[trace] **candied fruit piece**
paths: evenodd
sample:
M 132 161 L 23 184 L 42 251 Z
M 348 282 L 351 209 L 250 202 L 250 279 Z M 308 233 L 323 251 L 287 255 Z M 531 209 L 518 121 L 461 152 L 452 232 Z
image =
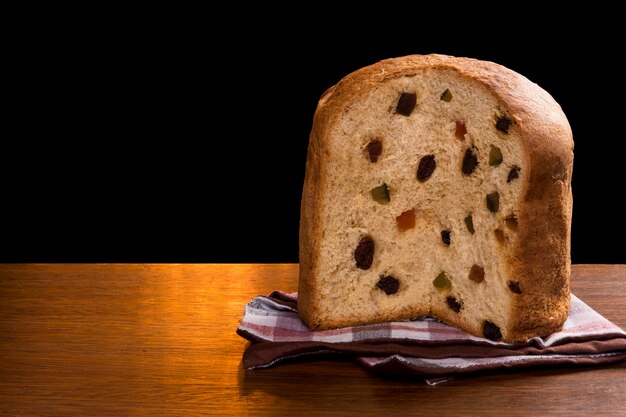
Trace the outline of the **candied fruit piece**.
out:
M 447 89 L 441 94 L 440 99 L 446 102 L 450 102 L 452 99 L 452 94 L 449 89 Z
M 367 148 L 369 159 L 372 163 L 376 163 L 377 162 L 379 157 L 382 153 L 383 147 L 382 141 L 377 139 L 370 141 L 367 146 Z
M 472 148 L 467 148 L 465 152 L 462 164 L 462 172 L 466 175 L 471 175 L 474 171 L 478 164 L 478 160 Z
M 469 279 L 477 283 L 481 283 L 484 279 L 485 275 L 484 268 L 480 266 L 476 265 L 473 265 L 470 270 L 469 277 Z
M 521 294 L 522 292 L 520 288 L 520 286 L 519 281 L 515 281 L 511 280 L 508 283 L 508 288 L 513 292 L 517 294 Z
M 441 239 L 444 244 L 448 246 L 450 246 L 451 240 L 451 231 L 449 230 L 442 230 L 441 233 Z
M 467 131 L 465 124 L 461 122 L 457 121 L 456 120 L 455 127 L 455 135 L 458 139 L 463 140 Z
M 508 174 L 507 181 L 507 183 L 509 183 L 515 179 L 516 179 L 519 177 L 519 173 L 521 169 L 519 166 L 514 165 L 510 170 Z
M 377 202 L 381 204 L 388 204 L 390 201 L 390 196 L 388 187 L 386 183 L 383 183 L 383 184 L 379 186 L 372 189 L 371 189 L 370 193 L 373 199 Z
M 410 116 L 414 109 L 416 105 L 417 96 L 416 93 L 411 93 L 403 92 L 400 96 L 396 108 L 396 113 L 405 116 Z
M 495 341 L 500 341 L 502 338 L 502 336 L 500 328 L 495 324 L 489 321 L 485 321 L 483 325 L 483 333 L 484 337 L 490 340 Z
M 354 256 L 356 262 L 356 266 L 361 269 L 366 270 L 370 269 L 372 265 L 375 246 L 374 242 L 372 238 L 368 236 L 363 236 L 361 239 L 355 251 Z
M 433 285 L 438 289 L 442 291 L 445 291 L 450 289 L 451 288 L 451 284 L 450 280 L 448 276 L 445 272 L 442 271 L 433 281 Z
M 430 178 L 434 171 L 436 167 L 435 155 L 427 155 L 422 157 L 418 165 L 417 176 L 418 181 L 424 182 Z
M 470 233 L 473 234 L 475 233 L 475 229 L 474 228 L 472 215 L 468 215 L 464 220 L 467 228 Z
M 498 192 L 494 192 L 489 194 L 486 196 L 486 205 L 489 211 L 495 213 L 499 210 L 499 194 Z
M 494 229 L 494 234 L 497 240 L 500 245 L 504 245 L 506 242 L 506 240 L 504 232 L 500 229 L 496 229 L 495 231 Z
M 518 229 L 518 222 L 516 217 L 514 216 L 516 215 L 509 215 L 509 216 L 505 218 L 505 223 L 508 228 L 515 231 Z
M 489 157 L 489 165 L 493 166 L 497 166 L 501 164 L 503 161 L 503 157 L 501 151 L 499 147 L 491 146 Z
M 376 286 L 383 291 L 387 295 L 395 294 L 399 289 L 400 284 L 398 279 L 392 276 L 385 276 L 381 275 L 378 282 L 377 282 Z
M 451 296 L 446 297 L 446 302 L 450 309 L 457 313 L 460 312 L 460 311 L 462 307 L 462 303 L 460 302 L 455 298 Z
M 500 131 L 508 134 L 509 129 L 512 124 L 513 123 L 511 119 L 505 116 L 501 116 L 497 118 L 496 124 L 496 128 Z
M 413 208 L 402 213 L 396 217 L 396 223 L 399 230 L 403 231 L 415 228 L 415 211 Z

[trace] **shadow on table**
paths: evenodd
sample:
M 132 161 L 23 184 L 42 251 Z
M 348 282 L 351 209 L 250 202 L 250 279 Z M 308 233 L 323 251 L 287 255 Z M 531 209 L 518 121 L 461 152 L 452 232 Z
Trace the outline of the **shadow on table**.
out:
M 543 385 L 567 380 L 574 387 L 582 381 L 580 374 L 591 378 L 597 372 L 614 368 L 623 368 L 626 364 L 611 364 L 604 366 L 561 366 L 555 367 L 538 366 L 521 369 L 510 369 L 480 372 L 455 376 L 442 383 L 428 385 L 422 377 L 415 375 L 380 375 L 370 373 L 347 357 L 340 355 L 329 355 L 322 357 L 300 358 L 292 360 L 286 360 L 271 368 L 251 371 L 246 371 L 240 363 L 238 374 L 238 384 L 241 396 L 256 395 L 261 393 L 282 399 L 310 400 L 312 394 L 330 401 L 334 401 L 350 392 L 381 399 L 393 389 L 396 400 L 401 399 L 405 394 L 409 400 L 418 392 L 427 393 L 436 388 L 442 392 L 461 389 L 470 392 L 489 389 L 496 385 L 503 387 L 509 386 L 513 389 L 522 386 L 535 386 L 540 390 Z M 402 396 L 397 397 L 398 389 L 402 389 Z M 442 399 L 437 395 L 438 401 Z

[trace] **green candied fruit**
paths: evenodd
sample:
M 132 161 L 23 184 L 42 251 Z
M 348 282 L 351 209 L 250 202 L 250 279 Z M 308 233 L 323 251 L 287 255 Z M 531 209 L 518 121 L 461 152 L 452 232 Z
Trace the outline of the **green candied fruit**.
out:
M 464 220 L 467 228 L 470 233 L 473 234 L 475 233 L 475 229 L 474 228 L 472 215 L 468 215 Z
M 497 166 L 501 164 L 503 161 L 503 157 L 500 148 L 493 146 L 491 146 L 491 148 L 489 156 L 489 165 L 493 166 Z
M 499 210 L 499 194 L 498 192 L 494 192 L 489 194 L 486 196 L 486 205 L 489 211 L 495 213 Z
M 433 283 L 434 286 L 441 291 L 446 291 L 451 289 L 451 284 L 450 280 L 448 276 L 445 272 L 442 271 L 434 280 Z
M 440 99 L 446 102 L 450 102 L 452 98 L 452 94 L 449 89 L 446 89 L 442 94 L 440 97 Z
M 383 183 L 383 184 L 379 186 L 372 189 L 371 189 L 370 193 L 373 199 L 377 202 L 381 204 L 388 204 L 390 201 L 390 196 L 388 187 L 386 183 Z

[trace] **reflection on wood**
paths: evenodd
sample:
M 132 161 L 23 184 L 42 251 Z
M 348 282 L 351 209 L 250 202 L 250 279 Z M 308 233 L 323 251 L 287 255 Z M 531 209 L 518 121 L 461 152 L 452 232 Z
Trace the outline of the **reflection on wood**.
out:
M 246 302 L 254 296 L 276 290 L 297 291 L 297 265 L 249 265 L 0 265 L 0 415 L 175 415 L 184 414 L 207 415 L 400 415 L 501 415 L 512 410 L 529 415 L 570 415 L 583 408 L 591 414 L 622 415 L 626 399 L 626 364 L 600 368 L 547 370 L 491 374 L 432 387 L 410 380 L 377 378 L 347 360 L 310 360 L 287 364 L 263 371 L 245 372 L 241 367 L 241 356 L 247 342 L 234 333 Z M 587 303 L 620 326 L 626 328 L 626 266 L 575 266 L 571 289 Z

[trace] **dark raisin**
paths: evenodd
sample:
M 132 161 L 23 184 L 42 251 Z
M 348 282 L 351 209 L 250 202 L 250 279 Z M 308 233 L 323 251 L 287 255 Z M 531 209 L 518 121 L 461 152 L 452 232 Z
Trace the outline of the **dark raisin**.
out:
M 387 295 L 395 294 L 399 289 L 399 284 L 400 286 L 399 280 L 392 276 L 385 276 L 381 275 L 378 282 L 377 282 L 376 286 L 383 291 Z
M 475 229 L 474 228 L 472 215 L 468 215 L 464 220 L 467 228 L 470 233 L 473 234 L 475 233 Z
M 483 333 L 484 337 L 490 340 L 495 341 L 499 341 L 503 338 L 502 337 L 501 331 L 499 327 L 493 323 L 489 321 L 485 321 L 483 327 Z
M 505 116 L 499 116 L 496 122 L 496 128 L 501 131 L 505 133 L 508 133 L 509 129 L 512 124 L 513 123 L 511 119 Z
M 409 93 L 403 92 L 400 96 L 396 108 L 396 113 L 406 116 L 410 116 L 414 109 L 416 105 L 416 97 L 417 99 L 416 93 Z
M 373 239 L 365 235 L 360 241 L 355 251 L 354 256 L 356 263 L 357 267 L 364 270 L 368 270 L 372 265 L 375 246 Z
M 471 268 L 469 275 L 469 279 L 477 283 L 481 283 L 484 280 L 485 276 L 485 272 L 483 267 L 477 265 L 473 265 Z
M 450 102 L 452 99 L 452 94 L 449 89 L 447 89 L 441 94 L 440 99 L 446 102 Z
M 441 236 L 442 242 L 448 246 L 450 245 L 451 241 L 451 231 L 449 230 L 442 230 L 441 232 Z
M 478 164 L 478 160 L 472 148 L 467 148 L 465 152 L 462 164 L 462 172 L 466 175 L 471 175 L 474 171 Z
M 522 292 L 519 285 L 519 281 L 515 281 L 511 280 L 508 282 L 508 286 L 511 291 L 517 294 L 521 294 Z
M 510 170 L 508 174 L 507 181 L 507 183 L 509 183 L 515 179 L 516 179 L 519 177 L 519 173 L 521 169 L 519 166 L 514 165 Z
M 369 142 L 368 146 L 367 144 L 367 149 L 370 161 L 373 163 L 377 162 L 379 157 L 382 153 L 383 147 L 383 145 L 381 141 L 376 139 Z
M 460 312 L 461 308 L 462 308 L 462 303 L 456 300 L 457 299 L 451 296 L 448 296 L 446 299 L 447 304 L 453 311 L 457 313 Z
M 486 205 L 489 211 L 493 212 L 494 213 L 498 211 L 499 209 L 499 194 L 498 192 L 494 192 L 489 194 L 486 196 Z
M 417 178 L 420 182 L 424 182 L 430 178 L 434 171 L 436 167 L 435 155 L 427 155 L 422 157 L 419 163 L 417 173 Z

